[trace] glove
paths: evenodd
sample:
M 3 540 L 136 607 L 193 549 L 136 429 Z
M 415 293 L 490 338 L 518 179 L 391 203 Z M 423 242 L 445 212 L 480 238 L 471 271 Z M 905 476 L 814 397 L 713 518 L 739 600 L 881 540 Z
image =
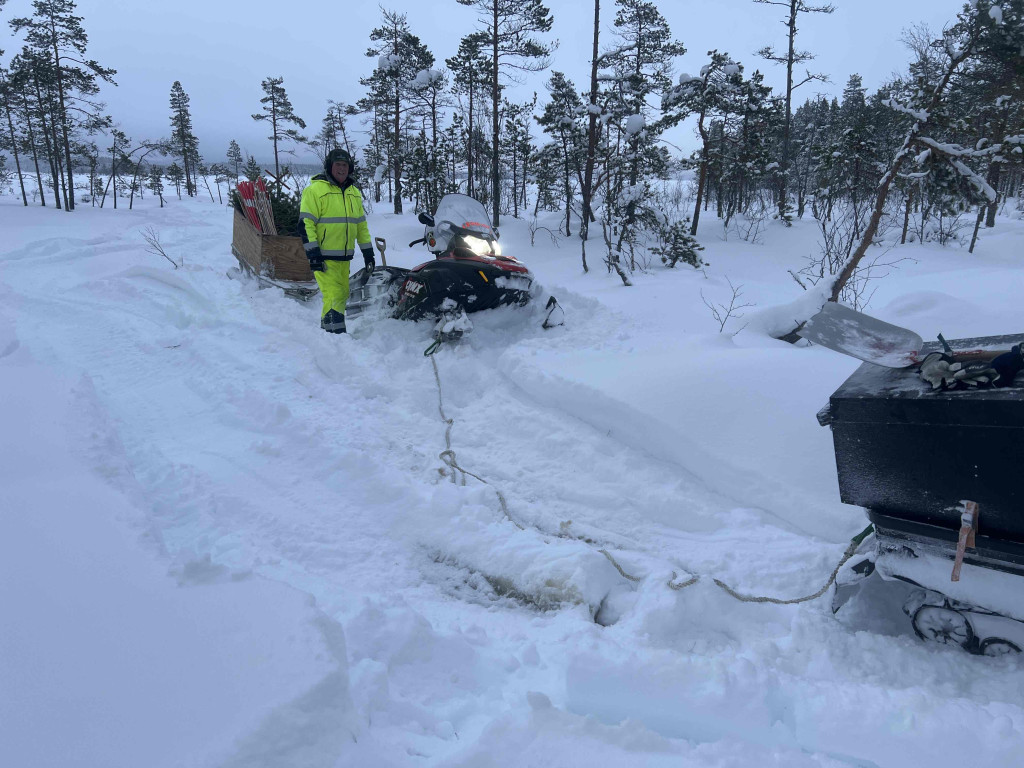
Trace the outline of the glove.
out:
M 954 375 L 956 382 L 969 388 L 988 387 L 1001 377 L 999 371 L 988 362 L 977 362 L 964 365 Z
M 361 250 L 363 255 L 365 268 L 368 275 L 372 275 L 375 268 L 375 262 L 372 248 L 368 246 Z
M 919 375 L 935 390 L 955 387 L 958 383 L 956 376 L 963 366 L 948 355 L 938 352 L 932 352 L 925 357 L 919 368 Z
M 311 270 L 312 272 L 324 271 L 324 260 L 319 247 L 317 247 L 307 251 L 307 256 Z

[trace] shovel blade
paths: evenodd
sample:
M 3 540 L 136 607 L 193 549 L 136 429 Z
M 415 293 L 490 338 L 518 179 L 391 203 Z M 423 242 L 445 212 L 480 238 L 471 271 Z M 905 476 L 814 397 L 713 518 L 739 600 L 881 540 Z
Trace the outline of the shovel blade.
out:
M 884 367 L 899 368 L 907 367 L 918 363 L 923 341 L 919 335 L 911 330 L 887 323 L 834 302 L 826 302 L 819 312 L 809 319 L 797 334 L 804 339 L 849 356 Z

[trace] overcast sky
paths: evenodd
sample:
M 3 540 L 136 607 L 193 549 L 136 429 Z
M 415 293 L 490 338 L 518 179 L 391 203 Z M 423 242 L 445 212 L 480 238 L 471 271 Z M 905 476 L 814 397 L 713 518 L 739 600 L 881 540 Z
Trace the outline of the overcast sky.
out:
M 352 104 L 364 94 L 358 80 L 371 72 L 377 61 L 365 56 L 371 30 L 381 22 L 381 11 L 377 4 L 320 0 L 285 2 L 278 0 L 175 0 L 169 3 L 145 0 L 77 0 L 89 39 L 88 56 L 117 71 L 117 87 L 105 87 L 102 94 L 115 121 L 135 140 L 169 135 L 169 90 L 174 80 L 180 80 L 190 97 L 194 125 L 204 157 L 211 162 L 221 160 L 232 137 L 248 152 L 263 160 L 271 157 L 266 127 L 250 119 L 260 106 L 262 79 L 281 75 L 297 114 L 307 122 L 310 134 L 317 132 L 329 98 Z M 809 83 L 796 92 L 796 105 L 817 92 L 839 95 L 851 73 L 859 73 L 872 91 L 907 62 L 907 52 L 899 41 L 902 29 L 924 21 L 935 31 L 952 21 L 962 4 L 956 0 L 834 0 L 835 14 L 802 16 L 797 46 L 817 54 L 812 69 L 829 74 L 832 84 Z M 711 48 L 728 52 L 749 70 L 760 68 L 776 90 L 784 88 L 784 69 L 757 58 L 754 52 L 768 43 L 784 49 L 783 8 L 741 0 L 660 0 L 660 10 L 688 52 L 677 60 L 676 72 L 698 72 Z M 439 64 L 455 53 L 460 39 L 475 28 L 476 10 L 451 0 L 391 0 L 382 6 L 407 14 L 411 29 L 429 47 Z M 593 0 L 547 0 L 555 21 L 549 37 L 560 40 L 550 68 L 564 71 L 581 90 L 588 82 Z M 10 0 L 0 15 L 5 30 L 0 42 L 8 60 L 19 45 L 8 37 L 7 19 L 31 13 L 31 0 Z M 525 102 L 536 89 L 543 104 L 548 72 L 534 75 L 511 95 Z M 613 44 L 614 0 L 602 0 L 602 44 Z M 689 127 L 671 136 L 688 151 L 695 147 Z

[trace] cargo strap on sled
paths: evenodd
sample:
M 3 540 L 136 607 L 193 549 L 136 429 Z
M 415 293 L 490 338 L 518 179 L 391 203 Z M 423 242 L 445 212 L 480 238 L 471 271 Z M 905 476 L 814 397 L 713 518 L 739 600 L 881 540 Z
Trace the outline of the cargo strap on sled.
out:
M 959 533 L 957 546 L 951 578 L 951 582 L 958 582 L 965 553 L 967 547 L 974 548 L 980 513 L 979 505 L 975 502 L 967 500 L 962 500 L 961 528 Z

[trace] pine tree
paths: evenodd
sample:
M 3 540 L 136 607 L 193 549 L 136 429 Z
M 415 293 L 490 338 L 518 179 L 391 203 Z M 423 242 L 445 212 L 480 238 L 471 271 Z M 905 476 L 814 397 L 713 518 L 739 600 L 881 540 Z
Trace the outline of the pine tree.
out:
M 256 161 L 254 157 L 250 155 L 247 160 L 244 171 L 248 180 L 255 181 L 262 176 L 262 170 L 260 164 Z
M 166 176 L 174 184 L 177 195 L 181 200 L 181 188 L 184 182 L 184 172 L 177 162 L 173 162 L 166 170 Z
M 19 142 L 15 133 L 13 116 L 16 97 L 11 86 L 9 73 L 0 66 L 0 106 L 3 110 L 3 115 L 6 119 L 7 133 L 3 132 L 0 125 L 0 149 L 10 151 L 13 156 L 24 206 L 28 207 L 28 203 L 19 153 Z
M 798 87 L 812 81 L 827 82 L 828 76 L 807 71 L 806 76 L 798 82 L 794 82 L 793 68 L 814 59 L 814 55 L 807 51 L 798 51 L 795 46 L 800 14 L 831 14 L 836 9 L 831 5 L 811 6 L 804 0 L 754 0 L 755 3 L 782 6 L 789 15 L 784 23 L 787 28 L 787 53 L 776 52 L 771 46 L 765 46 L 758 54 L 767 60 L 786 66 L 786 89 L 783 136 L 779 181 L 779 197 L 778 202 L 780 219 L 788 224 L 790 220 L 788 196 L 791 140 L 792 92 Z
M 534 170 L 533 180 L 537 188 L 537 199 L 535 203 L 534 216 L 539 210 L 550 211 L 560 210 L 563 193 L 561 168 L 562 164 L 561 149 L 556 143 L 550 142 L 540 147 L 534 154 L 531 165 Z
M 147 178 L 147 187 L 153 194 L 158 196 L 160 203 L 160 207 L 164 208 L 164 201 L 162 194 L 164 190 L 162 169 L 159 166 L 153 165 Z
M 131 190 L 131 195 L 129 203 L 129 211 L 133 206 L 134 194 L 137 190 L 141 192 L 142 186 L 139 180 L 139 176 L 144 167 L 144 162 L 146 157 L 154 152 L 165 155 L 174 151 L 169 144 L 163 141 L 152 142 L 146 141 L 136 148 L 126 154 L 129 159 L 133 158 L 135 152 L 141 152 L 138 158 L 132 159 L 134 166 L 133 178 L 130 186 Z
M 107 151 L 111 154 L 111 173 L 100 204 L 102 209 L 106 198 L 107 189 L 113 187 L 113 208 L 117 209 L 117 193 L 119 184 L 118 171 L 127 162 L 131 162 L 126 157 L 126 153 L 129 147 L 130 139 L 124 132 L 116 128 L 112 128 L 110 132 L 111 144 Z
M 582 102 L 574 84 L 562 72 L 554 71 L 547 85 L 550 98 L 537 122 L 547 134 L 554 138 L 559 148 L 559 166 L 562 170 L 561 181 L 563 192 L 562 201 L 565 207 L 564 227 L 566 236 L 571 236 L 571 221 L 574 204 L 574 181 L 580 176 L 585 156 L 584 133 L 581 118 L 584 113 Z
M 226 155 L 229 165 L 232 171 L 232 177 L 237 184 L 240 168 L 243 163 L 243 157 L 242 150 L 233 138 L 229 145 Z
M 63 154 L 63 169 L 66 174 L 67 211 L 75 209 L 72 141 L 79 127 L 84 123 L 101 121 L 98 104 L 90 99 L 99 92 L 98 79 L 114 85 L 113 75 L 117 72 L 86 58 L 87 40 L 81 17 L 74 14 L 76 6 L 73 0 L 33 0 L 33 17 L 12 19 L 10 25 L 15 32 L 24 32 L 26 44 L 46 66 L 52 75 L 55 87 L 51 118 L 55 140 L 59 140 Z
M 859 75 L 852 74 L 843 92 L 839 117 L 844 128 L 832 150 L 841 167 L 837 174 L 844 179 L 844 192 L 852 207 L 855 236 L 859 234 L 866 211 L 866 204 L 874 188 L 879 161 L 874 139 L 871 117 L 866 98 L 866 90 Z
M 550 31 L 553 24 L 551 13 L 539 0 L 457 0 L 460 4 L 475 7 L 478 11 L 479 30 L 484 37 L 490 56 L 490 66 L 487 76 L 491 97 L 492 119 L 492 146 L 491 169 L 493 226 L 499 227 L 500 195 L 499 160 L 500 134 L 500 120 L 499 103 L 501 87 L 500 77 L 502 72 L 517 71 L 540 71 L 548 67 L 548 57 L 555 47 L 538 41 L 531 35 Z
M 419 71 L 410 84 L 410 94 L 413 104 L 413 112 L 430 123 L 429 148 L 425 150 L 427 155 L 425 208 L 431 211 L 435 209 L 440 197 L 443 182 L 438 157 L 438 151 L 440 136 L 439 122 L 442 110 L 451 105 L 446 96 L 448 80 L 444 72 L 430 68 Z
M 604 65 L 613 71 L 616 99 L 625 122 L 620 123 L 624 129 L 626 186 L 631 190 L 622 221 L 622 232 L 629 240 L 631 252 L 638 235 L 642 218 L 651 226 L 656 221 L 644 202 L 651 198 L 650 179 L 664 171 L 663 153 L 658 145 L 662 127 L 653 121 L 648 102 L 652 97 L 666 92 L 673 86 L 670 75 L 673 57 L 685 54 L 685 46 L 673 39 L 668 24 L 655 5 L 647 0 L 615 0 L 618 8 L 614 24 L 618 40 L 614 50 L 605 56 Z
M 223 205 L 223 198 L 221 190 L 221 184 L 227 184 L 233 177 L 231 170 L 225 165 L 219 163 L 215 163 L 210 166 L 210 171 L 214 176 L 214 180 L 217 190 L 219 204 Z
M 362 79 L 361 83 L 370 87 L 370 95 L 359 103 L 363 111 L 375 111 L 380 119 L 378 139 L 387 146 L 394 187 L 394 210 L 396 214 L 402 212 L 404 154 L 402 145 L 403 121 L 414 108 L 410 100 L 412 85 L 418 73 L 433 67 L 434 57 L 418 37 L 412 34 L 405 14 L 384 10 L 383 24 L 370 32 L 371 44 L 366 53 L 367 57 L 377 57 L 378 66 L 371 77 Z
M 49 167 L 55 207 L 59 209 L 67 207 L 66 184 L 64 188 L 64 207 L 61 203 L 62 158 L 59 149 L 59 140 L 54 122 L 55 103 L 54 99 L 55 83 L 52 69 L 48 66 L 47 59 L 26 46 L 14 60 L 15 77 L 14 84 L 23 94 L 24 117 L 29 128 L 29 137 L 35 155 L 41 155 Z M 40 178 L 40 193 L 42 197 L 42 178 Z M 36 130 L 31 129 L 34 122 Z
M 36 124 L 41 117 L 31 106 L 29 94 L 34 91 L 33 86 L 34 79 L 29 56 L 16 56 L 11 65 L 9 88 L 9 102 L 24 130 L 24 134 L 19 139 L 23 153 L 31 156 L 40 206 L 46 207 L 46 198 L 43 184 L 44 178 L 40 165 L 40 156 L 48 157 L 40 134 L 45 135 L 45 131 L 37 129 Z
M 676 124 L 691 115 L 697 116 L 697 130 L 702 142 L 699 159 L 699 170 L 695 208 L 689 234 L 696 236 L 701 208 L 707 191 L 708 174 L 712 156 L 713 136 L 711 128 L 715 118 L 724 119 L 729 113 L 735 113 L 744 91 L 741 65 L 733 61 L 728 54 L 714 50 L 709 52 L 710 62 L 703 67 L 699 77 L 681 76 L 679 84 L 669 91 L 663 102 L 666 113 L 665 124 Z
M 299 128 L 305 129 L 306 123 L 294 113 L 292 105 L 283 86 L 283 77 L 269 77 L 260 83 L 265 95 L 260 101 L 263 106 L 263 113 L 252 114 L 252 119 L 257 122 L 270 121 L 271 135 L 267 138 L 272 141 L 274 152 L 275 178 L 279 180 L 281 176 L 279 157 L 279 145 L 284 142 L 296 144 L 306 144 L 309 140 L 297 132 Z M 290 123 L 298 128 L 287 128 Z
M 773 166 L 772 157 L 772 137 L 780 128 L 781 109 L 779 100 L 772 97 L 770 88 L 764 85 L 762 73 L 755 71 L 751 78 L 742 80 L 729 109 L 713 119 L 710 128 L 712 152 L 705 188 L 705 210 L 712 197 L 716 204 L 717 214 L 727 228 L 735 213 L 748 214 L 753 203 L 758 200 Z
M 511 170 L 510 197 L 512 204 L 512 215 L 518 219 L 520 205 L 526 209 L 527 181 L 530 165 L 530 159 L 534 151 L 530 128 L 536 106 L 537 98 L 535 93 L 531 102 L 519 104 L 503 100 L 504 128 L 502 139 L 503 152 L 507 158 L 508 165 Z
M 674 268 L 680 261 L 696 268 L 700 268 L 703 262 L 699 254 L 704 248 L 687 230 L 687 224 L 686 220 L 676 221 L 659 228 L 659 243 L 651 248 L 651 252 L 660 257 L 663 264 L 670 268 Z
M 465 126 L 464 138 L 466 150 L 465 154 L 467 173 L 467 182 L 466 195 L 476 196 L 474 167 L 476 163 L 476 156 L 473 139 L 476 133 L 474 119 L 480 114 L 479 93 L 487 84 L 486 73 L 489 69 L 488 60 L 482 51 L 487 39 L 480 31 L 461 38 L 457 54 L 445 61 L 453 76 L 453 93 L 467 96 L 464 122 Z
M 177 153 L 182 159 L 185 189 L 187 196 L 193 196 L 197 193 L 195 171 L 195 159 L 198 152 L 198 141 L 192 130 L 192 120 L 189 108 L 189 97 L 178 80 L 172 84 L 170 96 L 172 139 Z

